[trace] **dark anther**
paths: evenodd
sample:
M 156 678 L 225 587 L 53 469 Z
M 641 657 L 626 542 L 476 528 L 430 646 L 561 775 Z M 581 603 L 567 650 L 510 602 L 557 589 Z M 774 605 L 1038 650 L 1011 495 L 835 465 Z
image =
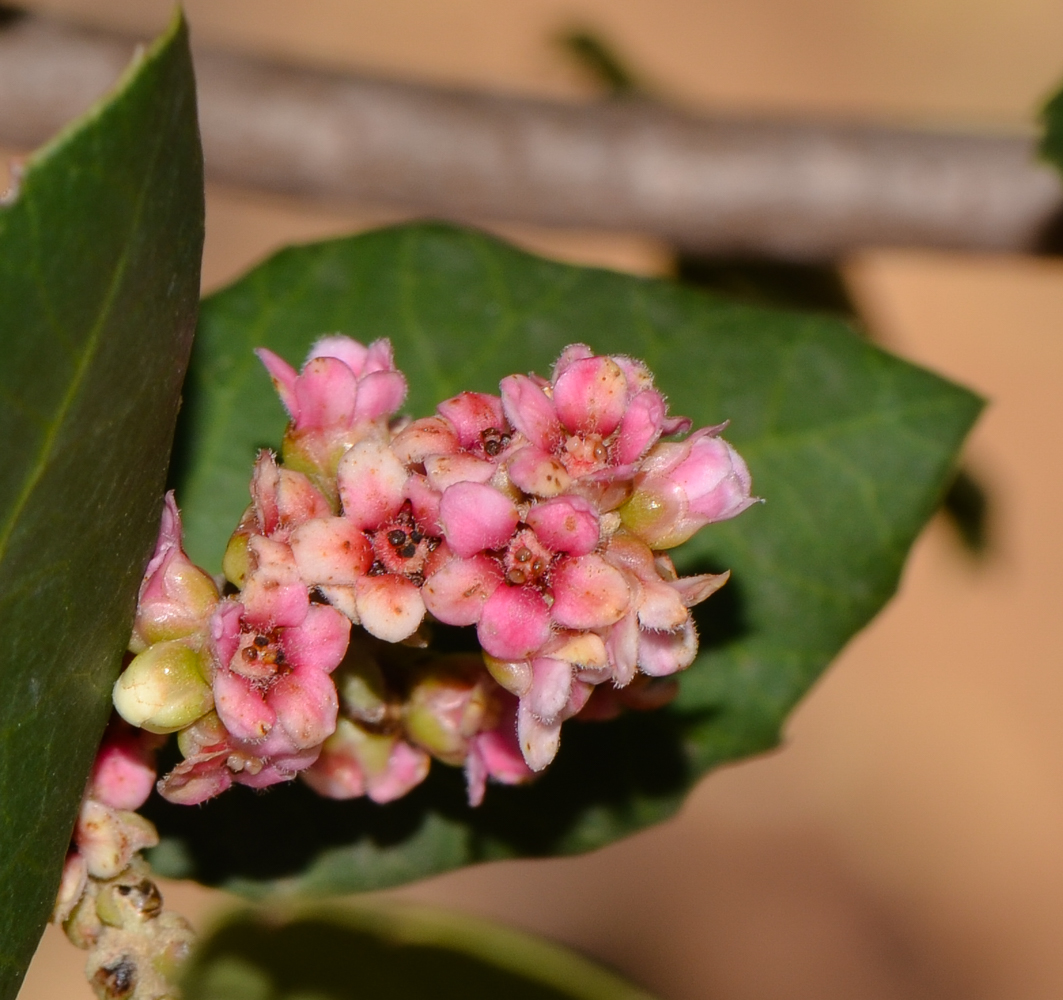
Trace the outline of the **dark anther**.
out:
M 155 883 L 148 879 L 144 879 L 135 885 L 116 885 L 116 891 L 126 897 L 132 897 L 131 901 L 139 913 L 145 917 L 155 917 L 162 911 L 162 897 Z
M 136 987 L 137 979 L 135 962 L 127 956 L 108 966 L 104 966 L 97 970 L 93 977 L 93 981 L 99 994 L 112 1000 L 122 1000 L 132 995 Z
M 415 572 L 408 575 L 408 579 L 417 586 L 422 586 L 425 580 L 423 572 Z
M 274 657 L 274 663 L 279 666 L 286 664 L 286 659 L 284 651 L 282 648 L 278 648 Z
M 263 635 L 259 634 L 255 636 L 253 641 L 255 646 L 261 648 L 265 647 L 269 645 L 269 638 Z
M 243 654 L 244 658 L 250 661 L 254 661 L 257 660 L 258 654 L 258 650 L 251 646 L 243 648 Z
M 377 576 L 386 574 L 387 570 L 384 564 L 379 560 L 372 562 L 367 575 L 372 576 Z
M 516 556 L 517 561 L 522 562 L 527 562 L 532 558 L 532 554 L 528 548 L 522 547 L 517 551 Z
M 407 538 L 406 532 L 399 529 L 396 529 L 389 532 L 387 538 L 389 543 L 394 547 L 398 548 L 406 544 Z
M 410 534 L 410 540 L 416 544 L 423 540 L 424 536 L 422 532 L 415 528 Z
M 417 547 L 414 543 L 409 543 L 399 550 L 398 554 L 404 558 L 412 558 L 416 553 Z
M 484 449 L 487 455 L 494 457 L 498 455 L 502 450 L 502 446 L 500 441 L 496 439 L 490 439 L 485 442 Z
M 428 542 L 428 548 L 430 552 L 434 552 L 438 548 L 441 543 L 441 539 L 437 537 L 431 537 Z

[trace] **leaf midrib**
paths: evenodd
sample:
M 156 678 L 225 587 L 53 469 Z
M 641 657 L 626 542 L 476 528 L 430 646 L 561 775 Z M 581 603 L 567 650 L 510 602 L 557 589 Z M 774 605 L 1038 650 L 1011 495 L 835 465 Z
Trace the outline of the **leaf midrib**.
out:
M 130 240 L 125 238 L 112 278 L 69 385 L 46 431 L 39 454 L 0 532 L 0 565 L 5 561 L 15 528 L 25 508 L 49 465 L 67 415 L 79 393 L 86 374 L 97 354 L 103 329 L 109 317 L 130 260 Z M 145 204 L 145 197 L 155 170 L 162 143 L 162 131 L 160 130 L 150 156 L 149 164 L 137 196 L 127 233 L 135 233 L 139 227 Z M 32 200 L 25 201 L 27 211 L 35 211 Z

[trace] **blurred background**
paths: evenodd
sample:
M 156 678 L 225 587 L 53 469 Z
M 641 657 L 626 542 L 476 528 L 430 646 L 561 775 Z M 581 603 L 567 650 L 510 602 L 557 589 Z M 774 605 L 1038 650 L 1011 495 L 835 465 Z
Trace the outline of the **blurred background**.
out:
M 1063 995 L 1063 553 L 1063 260 L 869 248 L 842 264 L 846 290 L 871 334 L 890 349 L 983 392 L 991 403 L 970 442 L 964 463 L 989 496 L 983 552 L 962 545 L 954 524 L 939 516 L 917 544 L 895 601 L 846 650 L 791 718 L 781 750 L 709 776 L 673 821 L 585 858 L 486 865 L 388 893 L 485 915 L 565 941 L 612 965 L 668 1000 L 1046 998 Z M 654 93 L 692 111 L 840 115 L 853 120 L 1029 132 L 1037 106 L 1063 76 L 1063 4 L 1053 0 L 333 0 L 188 0 L 187 11 L 196 41 L 314 66 L 579 101 L 599 98 L 603 80 L 558 39 L 584 29 L 607 41 Z M 371 205 L 335 210 L 211 184 L 209 188 L 204 290 L 216 289 L 279 246 L 399 220 L 404 213 Z M 495 230 L 538 253 L 645 274 L 674 275 L 679 265 L 669 246 L 642 236 L 505 225 Z M 150 34 L 169 18 L 169 0 L 34 0 L 24 7 Z M 80 954 L 49 928 L 20 998 L 88 997 Z M 202 922 L 223 895 L 170 884 L 167 902 Z

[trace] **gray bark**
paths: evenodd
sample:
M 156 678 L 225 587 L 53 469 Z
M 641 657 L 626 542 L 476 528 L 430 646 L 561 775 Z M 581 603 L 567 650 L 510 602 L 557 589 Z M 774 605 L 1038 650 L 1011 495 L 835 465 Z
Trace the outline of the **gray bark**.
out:
M 574 104 L 451 90 L 314 71 L 213 51 L 196 51 L 201 120 L 208 175 L 233 184 L 330 202 L 388 205 L 460 221 L 507 221 L 652 234 L 688 251 L 802 261 L 834 258 L 860 247 L 936 247 L 983 251 L 1027 251 L 1037 247 L 1063 202 L 1063 187 L 1054 171 L 1035 162 L 1032 138 L 949 133 L 842 123 L 699 117 L 638 100 Z M 43 142 L 111 85 L 130 59 L 131 40 L 27 16 L 0 32 L 0 143 L 28 148 Z

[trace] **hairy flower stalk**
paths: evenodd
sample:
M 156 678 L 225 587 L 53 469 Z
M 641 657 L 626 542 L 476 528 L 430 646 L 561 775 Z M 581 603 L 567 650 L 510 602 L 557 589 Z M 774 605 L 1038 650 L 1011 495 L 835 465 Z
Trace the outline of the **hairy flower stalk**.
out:
M 754 503 L 747 466 L 714 426 L 680 440 L 665 440 L 690 430 L 690 420 L 672 416 L 646 365 L 628 357 L 596 355 L 582 344 L 564 350 L 549 379 L 517 373 L 502 380 L 498 395 L 467 391 L 441 403 L 433 416 L 411 421 L 393 417 L 408 389 L 386 340 L 366 347 L 337 334 L 315 344 L 300 372 L 269 350 L 258 351 L 291 418 L 279 458 L 264 451 L 255 464 L 248 507 L 224 554 L 224 589 L 191 564 L 181 549 L 178 510 L 168 495 L 159 543 L 142 588 L 129 665 L 115 686 L 115 705 L 124 720 L 155 733 L 177 732 L 183 759 L 157 786 L 171 802 L 199 803 L 238 783 L 260 788 L 299 776 L 324 796 L 392 801 L 422 782 L 433 759 L 466 769 L 470 803 L 481 802 L 487 781 L 520 784 L 548 765 L 557 752 L 562 724 L 571 717 L 602 718 L 631 707 L 657 707 L 675 692 L 668 679 L 695 660 L 698 639 L 690 610 L 726 582 L 726 574 L 679 577 L 666 552 L 707 524 L 735 516 Z M 474 627 L 481 652 L 456 658 L 432 652 L 431 637 L 440 626 Z

